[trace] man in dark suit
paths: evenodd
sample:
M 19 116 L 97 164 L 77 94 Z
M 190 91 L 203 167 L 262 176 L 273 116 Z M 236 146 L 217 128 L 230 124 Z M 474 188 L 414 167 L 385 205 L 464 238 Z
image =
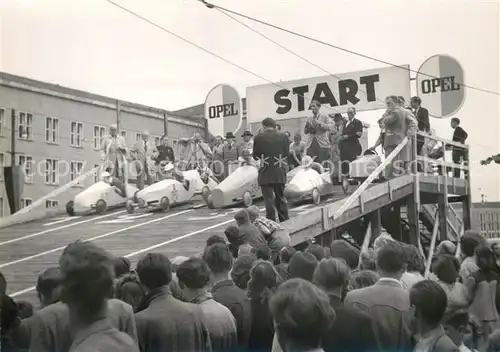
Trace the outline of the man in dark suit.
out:
M 454 131 L 452 141 L 458 143 L 465 144 L 466 139 L 468 138 L 468 134 L 460 125 L 460 119 L 456 117 L 452 118 L 450 123 L 452 128 Z M 452 157 L 453 163 L 458 164 L 462 164 L 462 162 L 466 161 L 466 150 L 463 148 L 452 146 Z M 453 177 L 460 178 L 461 173 L 461 169 L 457 168 L 453 168 Z
M 359 139 L 362 135 L 363 131 L 363 125 L 361 121 L 355 118 L 356 110 L 354 107 L 349 107 L 347 112 L 348 118 L 343 126 L 342 135 L 340 138 L 339 147 L 341 162 L 342 184 L 346 193 L 349 185 L 348 180 L 350 169 L 350 163 L 356 159 L 362 152 L 362 148 Z
M 286 183 L 286 170 L 289 153 L 289 144 L 287 135 L 283 133 L 276 131 L 276 123 L 274 119 L 268 117 L 262 121 L 263 131 L 254 138 L 253 155 L 254 159 L 260 160 L 260 167 L 258 177 L 258 184 L 261 187 L 266 209 L 266 217 L 271 220 L 276 221 L 276 217 L 275 206 L 278 212 L 278 217 L 280 222 L 288 220 L 288 208 L 286 199 L 284 196 L 284 187 Z
M 336 319 L 323 338 L 322 343 L 322 347 L 325 352 L 336 351 L 375 351 L 379 350 L 379 344 L 375 332 L 372 317 L 366 313 L 343 304 L 343 297 L 350 275 L 350 269 L 343 259 L 335 258 L 329 258 L 321 261 L 315 269 L 313 277 L 313 283 L 323 289 L 328 295 L 331 307 L 335 310 Z
M 417 120 L 417 126 L 419 131 L 430 132 L 430 127 L 429 114 L 427 109 L 421 107 L 421 99 L 417 96 L 411 97 L 411 106 L 414 115 Z M 421 154 L 421 150 L 424 144 L 424 138 L 420 134 L 417 138 L 417 154 L 419 155 Z

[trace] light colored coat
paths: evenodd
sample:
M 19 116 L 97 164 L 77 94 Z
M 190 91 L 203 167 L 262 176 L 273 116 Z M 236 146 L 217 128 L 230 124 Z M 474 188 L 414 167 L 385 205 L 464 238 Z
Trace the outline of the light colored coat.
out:
M 103 141 L 101 147 L 102 159 L 105 166 L 114 166 L 117 162 L 120 169 L 124 168 L 126 164 L 128 159 L 130 158 L 129 151 L 127 147 L 125 139 L 121 136 L 116 134 L 115 138 L 108 134 Z
M 385 131 L 384 143 L 383 147 L 387 155 L 389 153 L 403 141 L 406 136 L 414 136 L 417 129 L 417 123 L 415 117 L 409 110 L 397 108 L 389 112 L 386 112 L 383 117 L 383 123 Z M 409 161 L 412 159 L 411 154 L 411 142 L 409 142 L 405 148 L 401 152 L 398 159 L 402 161 Z
M 307 136 L 306 141 L 306 148 L 309 148 L 314 140 L 315 139 L 317 140 L 321 148 L 330 148 L 330 143 L 329 134 L 333 126 L 333 122 L 328 116 L 318 113 L 318 115 L 309 117 L 306 123 L 305 129 L 304 131 Z
M 156 173 L 156 168 L 154 159 L 158 154 L 158 150 L 153 140 L 148 140 L 145 145 L 143 140 L 135 143 L 130 153 L 132 158 L 140 163 L 141 167 L 146 163 L 148 170 L 149 174 L 152 175 Z M 135 167 L 139 167 L 138 165 Z

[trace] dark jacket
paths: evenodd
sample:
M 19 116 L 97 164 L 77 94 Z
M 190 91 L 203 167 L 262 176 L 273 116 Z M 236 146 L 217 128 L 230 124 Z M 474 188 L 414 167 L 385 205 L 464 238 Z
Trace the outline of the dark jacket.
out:
M 175 162 L 175 157 L 173 149 L 169 146 L 161 145 L 157 147 L 159 153 L 156 159 L 156 164 L 158 164 L 163 161 L 169 161 L 173 163 Z
M 289 143 L 288 136 L 284 133 L 273 130 L 265 130 L 258 134 L 254 139 L 253 156 L 256 160 L 260 159 L 261 165 L 259 170 L 258 181 L 259 185 L 278 184 L 286 184 L 286 170 L 289 153 Z
M 228 308 L 236 319 L 238 338 L 238 347 L 245 350 L 248 346 L 252 318 L 251 315 L 251 310 L 250 301 L 245 291 L 236 286 L 232 280 L 227 280 L 216 283 L 213 287 L 211 291 L 214 299 Z
M 361 154 L 362 148 L 359 139 L 363 132 L 363 126 L 361 121 L 355 118 L 347 125 L 347 120 L 344 124 L 342 135 L 347 136 L 347 139 L 344 139 L 339 142 L 340 159 L 344 161 L 352 161 Z
M 429 114 L 427 109 L 422 107 L 420 107 L 413 112 L 417 120 L 417 124 L 418 130 L 428 132 L 430 131 L 430 127 Z
M 454 129 L 453 137 L 452 141 L 464 144 L 468 137 L 468 134 L 462 127 L 458 126 Z M 465 153 L 465 149 L 453 146 L 452 149 L 454 154 L 463 154 Z
M 263 352 L 272 350 L 274 335 L 274 324 L 268 301 L 262 302 L 258 299 L 251 300 L 252 320 L 249 344 L 249 350 Z
M 173 297 L 167 288 L 163 288 L 151 294 L 148 300 L 149 302 L 148 307 L 144 310 L 136 314 L 136 320 L 140 351 L 145 352 L 170 351 L 174 352 L 197 351 L 211 351 L 211 346 L 209 333 L 207 328 L 203 321 L 203 316 L 200 307 L 194 304 L 182 302 Z
M 260 245 L 267 245 L 267 242 L 264 237 L 261 233 L 259 229 L 250 223 L 245 223 L 247 224 L 238 225 L 239 232 L 240 238 L 243 242 L 243 243 L 248 244 L 253 247 L 256 247 Z
M 379 343 L 375 333 L 372 318 L 366 313 L 348 306 L 345 306 L 339 297 L 330 294 L 330 305 L 335 309 L 336 318 L 331 327 L 323 338 L 322 347 L 325 352 L 358 351 L 375 351 L 379 350 Z

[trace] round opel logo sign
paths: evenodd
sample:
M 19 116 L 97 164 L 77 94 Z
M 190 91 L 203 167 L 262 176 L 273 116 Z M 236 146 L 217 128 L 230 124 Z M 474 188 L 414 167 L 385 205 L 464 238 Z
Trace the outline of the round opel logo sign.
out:
M 426 108 L 431 116 L 437 118 L 444 118 L 449 117 L 457 113 L 462 106 L 465 100 L 464 72 L 461 66 L 457 60 L 447 55 L 435 55 L 426 60 L 420 67 L 416 78 L 418 95 L 422 101 L 422 107 Z
M 242 122 L 241 113 L 241 99 L 238 92 L 232 86 L 221 84 L 213 88 L 206 97 L 205 106 L 205 117 L 207 121 L 208 132 L 213 136 L 224 136 L 229 133 L 234 134 L 239 130 Z

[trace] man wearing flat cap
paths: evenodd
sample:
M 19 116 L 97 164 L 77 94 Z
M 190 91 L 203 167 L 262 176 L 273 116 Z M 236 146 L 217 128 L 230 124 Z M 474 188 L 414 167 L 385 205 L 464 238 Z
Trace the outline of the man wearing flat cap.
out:
M 129 152 L 124 138 L 117 133 L 117 124 L 113 124 L 109 126 L 108 135 L 104 139 L 101 145 L 101 159 L 103 162 L 103 166 L 102 170 L 110 170 L 111 176 L 119 178 L 126 185 L 126 175 L 125 170 L 129 156 Z
M 241 152 L 243 152 L 246 150 L 248 150 L 251 156 L 253 152 L 253 145 L 254 143 L 253 138 L 253 134 L 249 131 L 245 131 L 242 135 L 243 140 L 240 145 Z
M 286 171 L 289 154 L 289 142 L 286 134 L 276 131 L 276 123 L 274 119 L 268 117 L 262 121 L 263 131 L 254 138 L 253 154 L 253 158 L 260 161 L 260 166 L 258 176 L 258 183 L 261 188 L 266 210 L 266 217 L 271 220 L 276 221 L 276 215 L 275 206 L 278 213 L 278 217 L 280 222 L 288 220 L 288 208 L 286 199 L 284 196 L 284 189 L 286 182 Z
M 147 131 L 143 131 L 141 140 L 136 143 L 133 148 L 131 153 L 134 160 L 135 165 L 137 174 L 137 186 L 140 190 L 144 188 L 145 182 L 150 186 L 153 182 L 153 176 L 156 176 L 156 169 L 154 160 L 158 154 L 157 148 L 153 140 L 150 139 L 150 133 Z

